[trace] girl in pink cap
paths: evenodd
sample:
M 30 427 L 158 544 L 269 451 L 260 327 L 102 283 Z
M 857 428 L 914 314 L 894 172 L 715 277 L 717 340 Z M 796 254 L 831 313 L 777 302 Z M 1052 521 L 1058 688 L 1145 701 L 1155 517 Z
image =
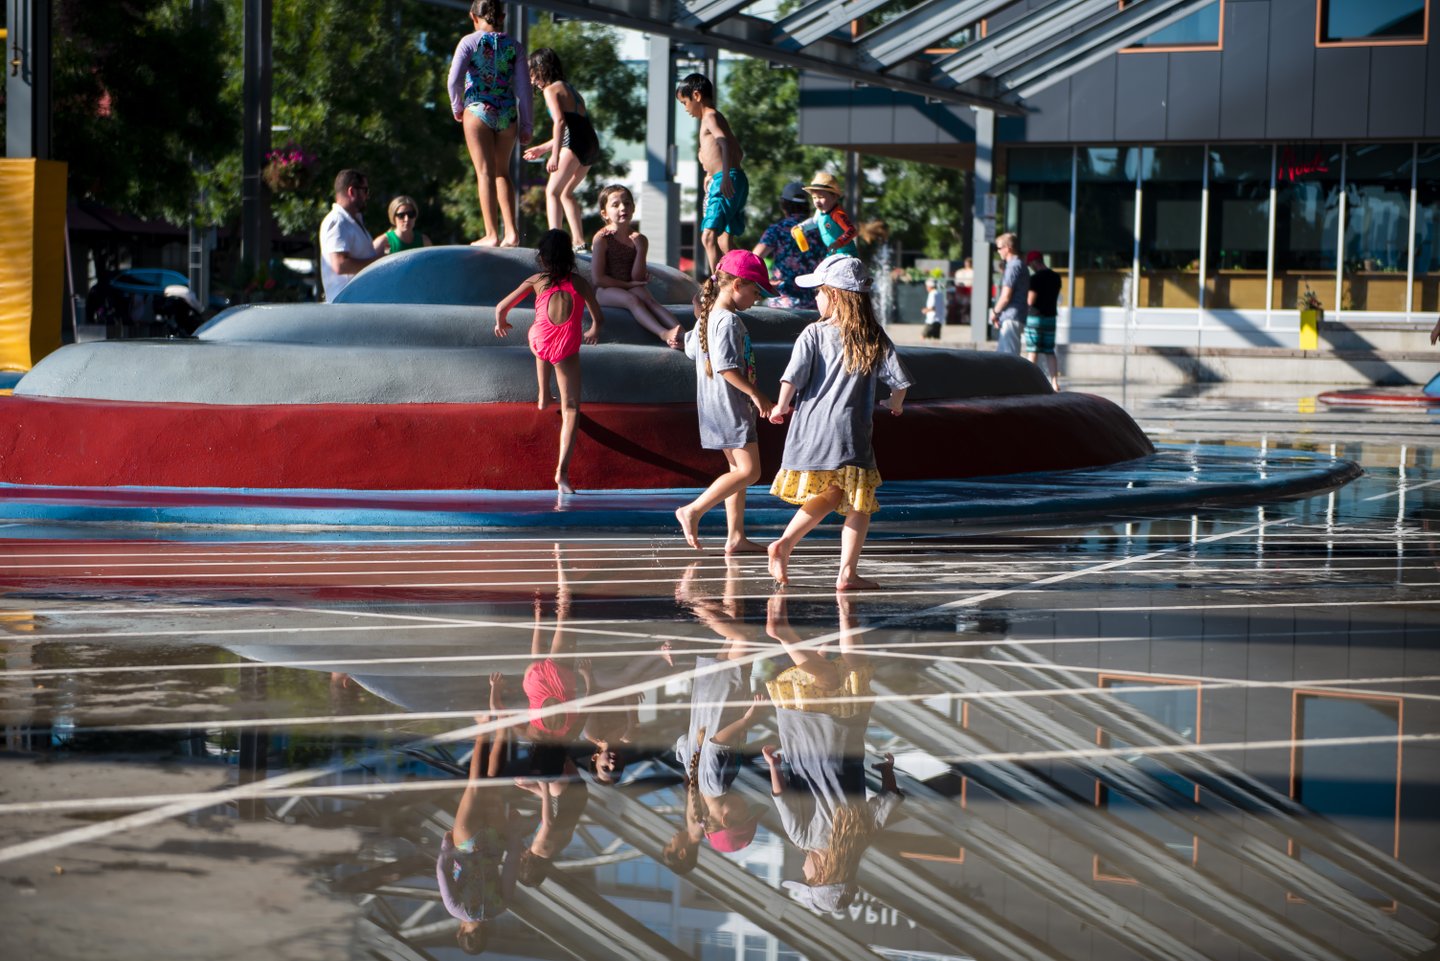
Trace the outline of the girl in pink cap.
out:
M 688 545 L 699 550 L 698 525 L 702 515 L 723 501 L 726 509 L 728 531 L 725 552 L 729 554 L 764 550 L 744 536 L 745 489 L 758 481 L 761 472 L 756 431 L 757 415 L 769 418 L 773 402 L 757 388 L 754 356 L 749 334 L 738 313 L 755 305 L 763 293 L 775 294 L 763 261 L 749 250 L 732 250 L 720 260 L 716 272 L 703 284 L 697 307 L 697 324 L 685 337 L 685 351 L 696 362 L 697 408 L 702 448 L 722 451 L 730 467 L 697 498 L 674 512 Z
M 542 271 L 531 276 L 497 305 L 495 331 L 497 337 L 506 337 L 513 326 L 506 321 L 509 311 L 532 293 L 536 293 L 536 306 L 528 337 L 530 348 L 535 356 L 538 391 L 537 407 L 543 411 L 549 404 L 549 370 L 554 369 L 559 390 L 562 416 L 555 483 L 561 494 L 573 493 L 568 474 L 578 416 L 581 382 L 578 354 L 582 343 L 595 345 L 604 316 L 591 285 L 575 271 L 575 259 L 568 234 L 560 230 L 549 230 L 537 245 L 537 261 Z M 589 328 L 581 334 L 581 317 L 588 304 L 592 319 Z

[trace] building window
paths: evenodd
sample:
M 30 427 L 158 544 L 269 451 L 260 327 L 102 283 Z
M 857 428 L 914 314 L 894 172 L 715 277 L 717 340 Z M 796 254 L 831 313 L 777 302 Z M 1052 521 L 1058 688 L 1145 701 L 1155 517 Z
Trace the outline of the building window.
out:
M 1082 307 L 1124 307 L 1130 303 L 1134 247 L 1135 181 L 1140 150 L 1132 147 L 1079 148 L 1077 158 L 1074 305 Z
M 1335 310 L 1336 260 L 1339 232 L 1341 183 L 1341 147 L 1331 144 L 1281 146 L 1277 159 L 1274 258 L 1274 299 L 1271 308 L 1277 311 L 1295 310 L 1307 285 L 1317 293 L 1326 308 Z
M 1391 857 L 1399 856 L 1399 797 L 1401 770 L 1400 737 L 1404 723 L 1401 698 L 1302 691 L 1293 694 L 1293 742 L 1291 762 L 1291 794 L 1299 803 Z M 1356 895 L 1380 904 L 1391 904 L 1390 899 L 1322 858 L 1292 844 L 1291 852 Z M 1351 744 L 1322 742 L 1353 738 L 1395 738 L 1393 747 L 1383 741 Z
M 1410 226 L 1410 193 L 1414 152 L 1412 144 L 1348 145 L 1345 175 L 1346 218 L 1341 303 L 1342 310 L 1404 312 L 1406 308 L 1406 277 L 1412 233 Z
M 1317 44 L 1425 43 L 1428 38 L 1428 0 L 1317 0 Z
M 1004 216 L 1005 230 L 1017 234 L 1024 251 L 1037 250 L 1044 254 L 1050 267 L 1060 275 L 1064 284 L 1060 304 L 1066 304 L 1068 284 L 1072 159 L 1072 148 L 1011 149 L 1008 156 Z
M 736 961 L 737 951 L 735 937 L 732 933 L 717 931 L 706 931 L 701 936 L 699 950 L 700 961 Z
M 1144 147 L 1141 152 L 1141 208 L 1139 305 L 1143 307 L 1170 308 L 1198 308 L 1203 184 L 1205 153 L 1200 147 Z
M 1415 249 L 1413 311 L 1419 313 L 1434 313 L 1440 310 L 1440 143 L 1420 143 L 1418 147 L 1418 160 L 1416 174 L 1416 216 L 1414 245 Z
M 1224 0 L 1217 1 L 1192 13 L 1146 36 L 1122 52 L 1144 51 L 1149 52 L 1218 49 L 1222 48 Z
M 1110 691 L 1116 699 L 1143 713 L 1194 743 L 1200 740 L 1201 700 L 1199 682 L 1128 676 L 1124 677 L 1100 675 L 1100 686 Z M 1147 807 L 1096 783 L 1096 803 L 1120 821 L 1158 841 L 1177 854 L 1192 861 L 1197 857 L 1197 842 L 1194 835 L 1175 825 Z M 1137 755 L 1130 761 L 1137 771 L 1151 779 L 1198 800 L 1198 785 L 1175 774 L 1147 755 Z M 1106 863 L 1096 856 L 1094 871 L 1096 879 L 1130 881 L 1119 869 Z M 1097 741 L 1103 746 L 1122 749 L 1127 744 L 1102 729 L 1097 732 Z
M 1207 309 L 1264 309 L 1266 305 L 1266 285 L 1269 244 L 1269 207 L 1273 152 L 1269 146 L 1211 147 L 1208 153 L 1208 220 L 1206 236 L 1206 288 L 1205 301 Z

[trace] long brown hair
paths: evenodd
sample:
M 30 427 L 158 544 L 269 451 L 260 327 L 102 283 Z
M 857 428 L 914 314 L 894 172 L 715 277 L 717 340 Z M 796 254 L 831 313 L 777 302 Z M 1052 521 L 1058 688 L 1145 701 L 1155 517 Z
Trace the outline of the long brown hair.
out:
M 472 0 L 470 7 L 471 15 L 490 24 L 496 32 L 504 32 L 505 6 L 500 0 Z
M 706 828 L 706 809 L 700 794 L 698 773 L 702 746 L 706 735 L 706 728 L 700 728 L 686 772 L 685 784 L 686 794 L 684 812 L 686 824 L 667 843 L 662 852 L 662 861 L 676 873 L 687 873 L 695 868 L 698 861 L 699 845 L 690 838 L 689 828 L 691 824 L 701 825 L 702 831 Z
M 829 298 L 831 309 L 830 318 L 839 329 L 843 345 L 846 373 L 870 374 L 877 368 L 890 342 L 875 316 L 868 293 L 844 290 L 825 285 L 823 289 Z
M 818 885 L 850 882 L 855 879 L 861 858 L 876 833 L 872 814 L 867 804 L 846 804 L 836 810 L 829 846 L 816 852 L 815 874 L 811 883 Z
M 707 377 L 713 377 L 713 372 L 708 352 L 708 318 L 721 290 L 734 284 L 739 278 L 735 275 L 722 271 L 718 271 L 704 281 L 701 287 L 699 312 L 696 327 L 699 349 L 705 357 L 705 372 Z

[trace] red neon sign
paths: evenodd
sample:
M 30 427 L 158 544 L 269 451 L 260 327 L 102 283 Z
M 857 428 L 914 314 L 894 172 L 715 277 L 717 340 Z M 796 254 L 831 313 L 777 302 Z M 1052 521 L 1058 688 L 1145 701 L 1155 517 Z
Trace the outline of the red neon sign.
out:
M 1317 147 L 1308 161 L 1301 161 L 1297 159 L 1294 148 L 1284 147 L 1281 152 L 1277 178 L 1293 182 L 1308 174 L 1330 172 L 1322 152 Z

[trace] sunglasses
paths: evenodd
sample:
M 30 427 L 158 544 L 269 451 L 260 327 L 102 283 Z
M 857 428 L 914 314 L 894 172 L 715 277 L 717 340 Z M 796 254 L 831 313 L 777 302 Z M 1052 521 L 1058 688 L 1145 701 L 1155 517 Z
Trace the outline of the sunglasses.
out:
M 417 217 L 417 213 L 414 211 L 397 211 L 395 215 L 396 219 L 413 219 Z

